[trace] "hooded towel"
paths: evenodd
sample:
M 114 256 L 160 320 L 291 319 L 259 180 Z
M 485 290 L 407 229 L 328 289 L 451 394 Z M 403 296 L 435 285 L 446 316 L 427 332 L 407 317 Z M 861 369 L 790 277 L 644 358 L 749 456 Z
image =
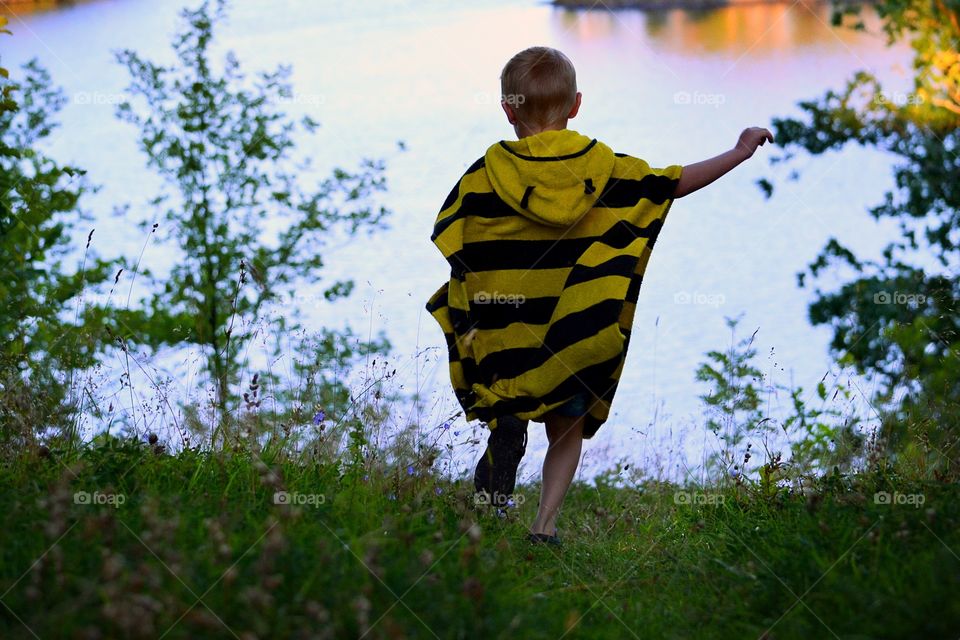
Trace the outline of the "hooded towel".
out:
M 425 306 L 442 328 L 447 343 L 451 383 L 468 420 L 480 419 L 494 430 L 498 416 L 510 414 L 526 420 L 542 421 L 542 415 L 582 393 L 589 399 L 583 435 L 590 439 L 607 419 L 623 367 L 643 273 L 670 206 L 683 167 L 677 165 L 652 170 L 642 159 L 614 153 L 608 146 L 566 128 L 494 144 L 463 175 L 442 205 L 431 238 L 451 266 L 451 277 L 431 297 Z

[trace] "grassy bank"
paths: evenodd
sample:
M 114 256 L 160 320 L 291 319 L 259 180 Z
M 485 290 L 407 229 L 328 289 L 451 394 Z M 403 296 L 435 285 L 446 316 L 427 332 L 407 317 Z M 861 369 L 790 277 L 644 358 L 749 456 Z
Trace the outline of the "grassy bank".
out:
M 361 461 L 305 465 L 242 453 L 212 455 L 190 451 L 172 457 L 146 444 L 109 440 L 68 457 L 55 451 L 24 456 L 2 468 L 2 575 L 0 635 L 5 638 L 268 638 L 562 638 L 843 638 L 956 637 L 960 627 L 960 501 L 956 484 L 911 485 L 890 472 L 827 479 L 808 496 L 768 487 L 681 488 L 620 473 L 601 476 L 594 485 L 575 484 L 560 522 L 564 547 L 532 547 L 521 538 L 536 507 L 537 487 L 521 487 L 518 506 L 502 518 L 475 506 L 467 485 L 436 478 L 425 461 L 386 468 Z M 892 505 L 874 497 L 876 491 L 890 492 Z

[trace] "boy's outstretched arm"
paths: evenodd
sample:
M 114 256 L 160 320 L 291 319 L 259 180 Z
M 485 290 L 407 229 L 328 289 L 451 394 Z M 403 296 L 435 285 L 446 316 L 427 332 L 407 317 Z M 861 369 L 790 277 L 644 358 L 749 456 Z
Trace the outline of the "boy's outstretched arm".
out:
M 742 162 L 752 156 L 756 149 L 767 141 L 773 142 L 773 135 L 768 129 L 757 127 L 750 127 L 742 132 L 734 148 L 707 160 L 684 166 L 681 176 L 676 188 L 673 198 L 680 198 L 706 186 L 725 174 Z

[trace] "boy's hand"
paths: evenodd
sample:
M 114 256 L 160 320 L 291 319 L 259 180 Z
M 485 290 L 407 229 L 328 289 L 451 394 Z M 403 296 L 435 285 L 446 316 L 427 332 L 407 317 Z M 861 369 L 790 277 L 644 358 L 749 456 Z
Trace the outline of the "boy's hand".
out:
M 715 157 L 689 165 L 684 166 L 673 197 L 679 198 L 694 192 L 702 188 L 728 172 L 743 161 L 752 156 L 756 149 L 767 141 L 773 142 L 773 135 L 767 129 L 758 127 L 750 127 L 742 132 L 735 147 Z
M 757 148 L 762 145 L 768 140 L 772 143 L 774 140 L 772 133 L 767 129 L 759 127 L 751 127 L 744 130 L 741 134 L 735 148 L 747 158 L 751 157 Z

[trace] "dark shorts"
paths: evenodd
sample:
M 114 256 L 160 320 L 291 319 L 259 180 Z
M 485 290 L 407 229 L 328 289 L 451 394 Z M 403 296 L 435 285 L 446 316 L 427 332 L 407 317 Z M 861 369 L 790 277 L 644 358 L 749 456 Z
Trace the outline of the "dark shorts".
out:
M 587 414 L 589 405 L 588 396 L 584 393 L 580 393 L 564 404 L 552 410 L 552 413 L 568 417 L 579 417 Z

